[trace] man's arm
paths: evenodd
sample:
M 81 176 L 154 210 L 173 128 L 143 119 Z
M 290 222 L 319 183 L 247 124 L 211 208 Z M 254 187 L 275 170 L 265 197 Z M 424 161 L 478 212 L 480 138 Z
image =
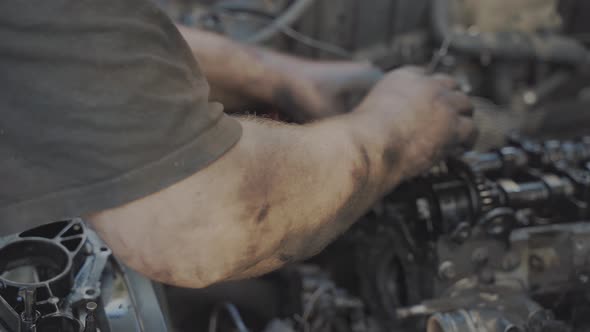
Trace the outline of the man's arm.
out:
M 224 104 L 227 108 L 238 109 L 250 102 L 264 103 L 280 108 L 295 120 L 304 121 L 321 118 L 343 112 L 342 95 L 348 93 L 364 93 L 382 77 L 383 73 L 367 62 L 341 61 L 330 61 L 318 62 L 281 54 L 264 48 L 239 43 L 214 33 L 178 26 L 179 30 L 191 49 L 211 86 L 211 98 Z
M 448 79 L 430 79 L 407 69 L 393 73 L 379 84 L 355 112 L 305 126 L 292 126 L 246 119 L 242 121 L 244 134 L 240 142 L 222 158 L 190 177 L 166 189 L 131 203 L 89 217 L 90 222 L 112 249 L 126 264 L 158 281 L 186 287 L 203 287 L 215 282 L 257 275 L 276 269 L 285 263 L 315 254 L 346 229 L 382 195 L 395 186 L 402 178 L 419 173 L 440 157 L 445 148 L 454 142 L 463 142 L 471 136 L 473 124 L 459 113 L 470 110 L 470 104 L 466 97 L 449 89 L 453 84 Z

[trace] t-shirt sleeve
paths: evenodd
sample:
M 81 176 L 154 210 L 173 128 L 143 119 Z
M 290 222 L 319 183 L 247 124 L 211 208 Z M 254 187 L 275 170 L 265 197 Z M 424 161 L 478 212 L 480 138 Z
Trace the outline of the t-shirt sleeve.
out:
M 79 216 L 122 205 L 165 188 L 193 174 L 217 159 L 232 147 L 241 137 L 240 123 L 225 115 L 220 105 L 208 102 L 209 87 L 189 49 L 171 21 L 147 0 L 27 0 L 0 2 L 0 180 L 0 234 L 9 234 L 46 223 Z

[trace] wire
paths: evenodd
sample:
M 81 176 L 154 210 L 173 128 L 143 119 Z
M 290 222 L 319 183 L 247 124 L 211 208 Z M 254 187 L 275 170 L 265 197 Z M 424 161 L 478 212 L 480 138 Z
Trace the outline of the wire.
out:
M 262 43 L 270 39 L 276 35 L 286 27 L 288 27 L 301 17 L 305 10 L 315 2 L 315 0 L 294 0 L 294 2 L 280 15 L 271 21 L 267 26 L 245 40 L 247 43 Z
M 244 322 L 237 308 L 234 304 L 226 302 L 220 305 L 217 305 L 211 314 L 209 322 L 209 326 L 208 331 L 211 332 L 217 332 L 217 326 L 219 313 L 221 309 L 225 309 L 228 313 L 234 324 L 239 332 L 249 332 L 249 331 Z
M 315 304 L 320 298 L 323 294 L 327 292 L 332 290 L 332 289 L 331 285 L 323 285 L 314 291 L 307 302 L 305 306 L 305 310 L 302 317 L 303 321 L 307 322 L 313 312 L 313 311 Z
M 307 46 L 347 59 L 354 59 L 354 55 L 343 48 L 333 44 L 313 38 L 298 31 L 288 26 L 280 27 L 280 32 L 289 37 Z M 227 8 L 217 8 L 217 14 L 228 16 L 234 19 L 245 19 L 235 14 L 244 14 L 252 16 L 255 19 L 262 20 L 266 22 L 275 18 L 273 16 L 265 12 L 248 8 L 239 8 L 235 7 Z
M 294 320 L 303 326 L 303 332 L 311 332 L 311 327 L 309 321 L 309 319 L 312 313 L 316 303 L 320 298 L 323 294 L 329 291 L 333 291 L 333 287 L 329 284 L 325 284 L 317 288 L 310 296 L 304 305 L 304 311 L 302 316 L 296 314 L 293 316 Z
M 343 48 L 335 45 L 331 44 L 312 38 L 293 29 L 289 27 L 283 27 L 281 31 L 283 33 L 287 36 L 303 44 L 313 48 L 345 58 L 351 59 L 355 57 Z
M 448 35 L 450 36 L 445 37 L 440 47 L 433 56 L 427 68 L 427 73 L 431 74 L 434 73 L 442 59 L 448 54 L 449 48 L 451 45 L 452 39 L 452 35 Z

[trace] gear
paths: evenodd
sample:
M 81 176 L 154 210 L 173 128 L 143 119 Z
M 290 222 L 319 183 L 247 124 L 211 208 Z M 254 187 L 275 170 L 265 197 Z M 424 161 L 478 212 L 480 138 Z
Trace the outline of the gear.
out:
M 474 181 L 479 201 L 479 212 L 482 213 L 488 212 L 500 203 L 500 195 L 498 190 L 494 183 L 488 180 L 480 174 L 476 174 L 474 177 Z

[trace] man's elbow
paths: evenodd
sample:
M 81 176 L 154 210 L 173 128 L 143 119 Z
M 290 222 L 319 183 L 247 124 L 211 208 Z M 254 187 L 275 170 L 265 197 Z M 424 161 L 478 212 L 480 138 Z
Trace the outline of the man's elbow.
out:
M 176 286 L 192 288 L 202 288 L 231 278 L 233 273 L 229 264 L 225 264 L 222 257 L 215 257 L 211 243 L 190 236 L 190 232 L 174 226 L 174 222 L 166 223 L 158 222 L 148 217 L 140 218 L 136 216 L 131 218 L 110 213 L 103 213 L 87 218 L 96 231 L 112 250 L 116 258 L 129 267 L 151 279 L 160 282 Z
M 134 270 L 155 281 L 175 286 L 191 288 L 203 288 L 230 278 L 231 272 L 223 268 L 223 264 L 212 264 L 212 260 L 204 258 L 203 253 L 210 252 L 203 246 L 198 246 L 194 243 L 184 243 L 185 250 L 170 250 L 171 243 L 155 238 L 148 240 L 139 238 L 142 234 L 126 234 L 116 232 L 114 237 L 109 233 L 102 232 L 100 227 L 96 227 L 99 234 L 112 250 L 118 260 Z M 177 242 L 174 246 L 182 247 L 182 243 Z
M 155 258 L 140 252 L 136 256 L 147 256 L 140 259 L 120 259 L 128 266 L 138 272 L 155 281 L 174 286 L 189 288 L 204 288 L 214 284 L 228 280 L 227 271 L 220 271 L 217 267 L 207 266 L 191 260 L 190 257 L 183 257 L 183 253 L 179 253 L 173 257 L 165 257 Z
M 257 222 L 260 216 L 266 216 L 264 201 L 256 202 L 246 206 L 228 198 L 236 190 L 219 191 L 217 187 L 208 188 L 207 195 L 202 195 L 194 189 L 207 187 L 197 173 L 192 177 L 178 183 L 164 190 L 119 207 L 97 213 L 86 218 L 119 259 L 128 266 L 152 279 L 168 284 L 194 288 L 199 288 L 230 279 L 236 279 L 246 269 L 265 259 L 274 252 L 284 234 L 280 231 L 267 231 L 271 221 L 264 223 Z M 266 240 L 260 242 L 260 227 L 267 227 Z M 245 210 L 251 211 L 246 215 Z M 232 203 L 230 208 L 227 202 Z

